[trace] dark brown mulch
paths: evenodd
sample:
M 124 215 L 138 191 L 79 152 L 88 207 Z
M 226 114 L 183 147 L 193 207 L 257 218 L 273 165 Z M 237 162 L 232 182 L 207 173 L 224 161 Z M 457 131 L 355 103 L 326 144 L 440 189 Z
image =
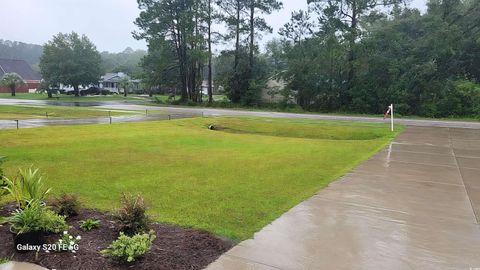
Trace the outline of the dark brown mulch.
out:
M 110 215 L 93 210 L 83 209 L 78 216 L 67 219 L 68 224 L 73 227 L 68 232 L 75 237 L 79 234 L 82 238 L 79 243 L 79 251 L 75 253 L 58 253 L 52 252 L 48 253 L 41 251 L 36 258 L 36 252 L 31 252 L 24 254 L 17 253 L 14 248 L 13 238 L 7 225 L 0 226 L 0 258 L 13 256 L 12 260 L 35 263 L 49 269 L 137 269 L 186 270 L 203 269 L 208 265 L 233 246 L 232 242 L 221 239 L 207 232 L 154 223 L 151 228 L 156 231 L 157 237 L 150 252 L 140 259 L 128 265 L 117 263 L 100 255 L 99 251 L 105 249 L 117 238 L 118 234 L 112 227 L 112 220 Z M 79 229 L 79 221 L 92 218 L 101 220 L 100 228 L 85 233 Z M 0 216 L 8 216 L 13 209 L 11 204 L 0 209 Z M 48 242 L 53 243 L 58 239 L 57 235 L 47 236 Z

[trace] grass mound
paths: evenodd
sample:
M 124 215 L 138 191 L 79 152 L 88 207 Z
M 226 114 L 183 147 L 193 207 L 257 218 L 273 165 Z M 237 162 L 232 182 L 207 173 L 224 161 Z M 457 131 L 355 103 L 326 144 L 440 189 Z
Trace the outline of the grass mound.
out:
M 218 118 L 210 122 L 214 125 L 216 130 L 226 132 L 244 134 L 251 134 L 271 136 L 297 138 L 319 139 L 338 140 L 369 140 L 387 137 L 391 137 L 392 134 L 387 132 L 385 126 L 372 124 L 356 124 L 340 122 L 326 122 L 302 120 L 260 119 L 262 118 Z

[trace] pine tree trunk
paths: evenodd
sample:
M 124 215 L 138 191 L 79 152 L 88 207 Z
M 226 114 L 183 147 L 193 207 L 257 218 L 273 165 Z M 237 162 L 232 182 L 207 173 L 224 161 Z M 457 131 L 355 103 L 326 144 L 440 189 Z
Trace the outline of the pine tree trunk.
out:
M 255 26 L 254 22 L 255 10 L 255 0 L 251 0 L 250 13 L 250 45 L 249 65 L 250 77 L 251 75 L 253 70 L 254 58 L 254 38 L 255 32 L 254 34 Z
M 234 70 L 236 74 L 239 62 L 239 58 L 240 42 L 240 17 L 241 7 L 240 0 L 237 0 L 236 15 L 236 32 L 235 53 Z
M 212 45 L 211 34 L 212 16 L 211 1 L 213 0 L 209 0 L 208 5 L 208 48 L 209 52 L 208 67 L 208 102 L 211 103 L 213 102 L 213 90 L 212 83 L 213 85 L 212 65 Z

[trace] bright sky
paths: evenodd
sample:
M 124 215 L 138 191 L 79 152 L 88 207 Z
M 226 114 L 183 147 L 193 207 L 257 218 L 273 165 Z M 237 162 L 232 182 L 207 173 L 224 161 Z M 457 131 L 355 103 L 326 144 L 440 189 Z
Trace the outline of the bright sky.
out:
M 0 39 L 20 41 L 37 44 L 44 44 L 54 35 L 60 32 L 69 32 L 74 31 L 81 34 L 86 34 L 96 45 L 99 51 L 121 52 L 127 47 L 138 49 L 146 49 L 145 42 L 135 40 L 130 33 L 136 28 L 133 22 L 139 13 L 136 0 L 5 0 L 0 0 L 0 6 L 3 13 L 0 17 Z M 284 6 L 283 10 L 267 17 L 267 21 L 274 29 L 274 35 L 289 19 L 292 11 L 307 8 L 306 0 L 283 0 Z M 413 0 L 411 5 L 423 11 L 426 9 L 425 4 L 426 0 Z M 271 40 L 272 35 L 264 37 Z

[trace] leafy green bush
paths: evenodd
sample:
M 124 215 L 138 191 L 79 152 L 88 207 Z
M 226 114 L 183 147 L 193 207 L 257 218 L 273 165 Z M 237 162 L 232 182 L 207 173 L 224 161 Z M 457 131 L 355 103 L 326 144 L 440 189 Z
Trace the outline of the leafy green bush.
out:
M 7 220 L 11 225 L 13 230 L 18 233 L 25 233 L 29 232 L 40 231 L 48 233 L 58 233 L 67 229 L 68 227 L 65 221 L 65 218 L 48 209 L 37 201 L 32 201 L 23 209 L 17 209 Z
M 100 223 L 100 220 L 98 220 L 89 218 L 81 222 L 80 225 L 80 229 L 83 231 L 90 231 L 95 228 L 98 228 Z
M 74 216 L 78 215 L 80 208 L 80 203 L 77 196 L 73 194 L 70 194 L 64 193 L 58 197 L 55 198 L 50 201 L 49 204 L 54 211 L 58 214 L 68 217 Z
M 115 240 L 107 249 L 100 251 L 103 256 L 109 257 L 115 260 L 123 262 L 133 262 L 137 258 L 142 256 L 148 252 L 151 248 L 151 246 L 156 237 L 154 230 L 149 232 L 150 233 L 138 234 L 131 237 L 121 233 L 117 240 Z
M 165 104 L 166 102 L 165 98 L 161 96 L 154 96 L 154 102 L 158 104 Z
M 33 169 L 32 167 L 27 170 L 19 170 L 19 173 L 17 177 L 11 180 L 5 177 L 5 181 L 7 185 L 4 189 L 13 196 L 16 201 L 17 205 L 20 209 L 24 209 L 28 202 L 34 201 L 43 202 L 46 197 L 46 195 L 50 192 L 51 188 L 44 188 L 43 180 L 43 176 L 40 174 L 39 169 Z
M 139 195 L 135 196 L 123 193 L 121 199 L 122 203 L 122 207 L 115 210 L 113 215 L 117 229 L 121 232 L 123 232 L 128 235 L 133 235 L 138 233 L 142 233 L 148 231 L 149 227 L 150 220 L 146 213 L 147 208 L 143 198 Z

